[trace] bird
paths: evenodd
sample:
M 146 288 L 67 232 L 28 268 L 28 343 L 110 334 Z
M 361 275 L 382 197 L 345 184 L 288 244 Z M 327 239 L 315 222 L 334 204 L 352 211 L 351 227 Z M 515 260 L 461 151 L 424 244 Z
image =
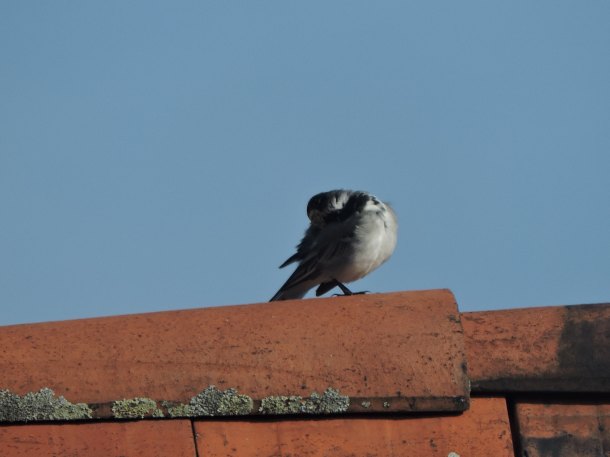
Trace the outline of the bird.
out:
M 270 301 L 286 300 L 303 298 L 310 289 L 317 286 L 316 296 L 322 295 L 336 287 L 340 288 L 344 295 L 354 294 L 344 285 L 362 278 L 388 260 L 394 251 L 397 240 L 398 221 L 395 212 L 389 205 L 368 192 L 339 189 L 315 194 L 307 203 L 307 213 L 310 223 L 297 247 L 296 252 L 279 266 L 283 268 L 293 263 L 298 263 L 296 268 Z

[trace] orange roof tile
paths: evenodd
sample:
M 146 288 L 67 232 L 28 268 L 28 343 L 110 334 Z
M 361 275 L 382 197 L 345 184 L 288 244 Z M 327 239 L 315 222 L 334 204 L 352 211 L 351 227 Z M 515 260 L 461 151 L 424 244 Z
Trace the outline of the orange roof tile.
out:
M 96 423 L 64 424 L 40 424 L 36 425 L 0 427 L 0 456 L 5 457 L 75 457 L 79 456 L 90 457 L 100 456 L 109 457 L 170 457 L 192 457 L 196 456 L 191 423 L 187 420 L 177 420 L 175 421 L 108 422 Z
M 596 456 L 605 457 L 610 455 L 610 403 L 591 402 L 587 403 L 571 400 L 558 403 L 551 401 L 547 403 L 539 400 L 535 403 L 518 401 L 516 405 L 516 415 L 519 424 L 520 444 L 523 455 L 532 456 Z
M 538 391 L 551 392 L 610 392 L 610 304 L 588 305 L 521 309 L 467 313 L 462 314 L 469 365 L 468 369 L 473 391 L 488 392 Z
M 448 290 L 437 290 L 259 304 L 26 325 L 0 327 L 0 456 L 195 456 L 377 456 L 396 455 L 453 457 L 482 456 L 557 457 L 580 455 L 606 457 L 610 444 L 610 305 L 570 306 L 459 314 L 453 295 Z
M 212 457 L 240 456 L 245 457 L 268 456 L 382 456 L 445 457 L 449 455 L 510 457 L 514 454 L 505 400 L 496 398 L 478 398 L 472 400 L 471 409 L 462 415 L 446 416 L 430 416 L 416 419 L 402 416 L 387 418 L 339 418 L 319 420 L 288 420 L 268 422 L 242 421 L 194 421 L 200 455 Z
M 126 398 L 151 398 L 160 404 L 164 401 L 185 403 L 211 385 L 228 395 L 232 402 L 247 401 L 243 394 L 253 400 L 251 412 L 280 412 L 293 397 L 309 397 L 314 393 L 349 397 L 348 411 L 458 411 L 467 408 L 468 393 L 462 330 L 454 297 L 449 291 L 440 290 L 296 301 L 276 302 L 254 305 L 223 307 L 6 327 L 0 329 L 0 366 L 3 374 L 2 387 L 18 394 L 49 388 L 74 403 L 102 404 L 94 408 L 93 417 L 106 417 L 110 414 L 109 403 Z

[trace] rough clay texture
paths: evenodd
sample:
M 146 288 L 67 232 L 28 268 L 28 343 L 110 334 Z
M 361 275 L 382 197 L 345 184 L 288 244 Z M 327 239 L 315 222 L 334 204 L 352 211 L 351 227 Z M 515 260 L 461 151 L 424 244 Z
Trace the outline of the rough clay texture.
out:
M 0 456 L 5 457 L 196 457 L 196 453 L 191 420 L 139 420 L 135 421 L 68 423 L 45 423 L 0 427 Z
M 597 392 L 610 393 L 610 304 L 599 304 L 462 313 L 469 374 L 474 392 L 522 392 L 533 391 L 556 392 Z
M 514 457 L 505 398 L 473 398 L 471 409 L 462 414 L 421 417 L 408 417 L 404 415 L 368 417 L 354 417 L 344 416 L 327 418 L 299 419 L 286 418 L 272 421 L 250 420 L 218 420 L 194 421 L 199 455 L 209 457 L 305 456 L 310 457 L 346 456 L 375 456 L 442 457 L 473 456 Z
M 468 389 L 465 365 L 463 333 L 454 296 L 447 290 L 432 290 L 255 304 L 0 327 L 0 387 L 21 394 L 46 386 L 74 402 L 105 405 L 121 399 L 145 398 L 191 405 L 173 414 L 210 413 L 227 414 L 248 409 L 250 403 L 243 397 L 223 396 L 222 404 L 210 404 L 211 399 L 202 399 L 203 405 L 189 403 L 200 387 L 214 385 L 226 394 L 231 388 L 251 398 L 257 405 L 268 396 L 306 397 L 312 392 L 322 392 L 330 386 L 353 399 L 359 398 L 349 406 L 355 412 L 361 412 L 361 400 L 371 401 L 369 412 L 387 412 L 381 402 L 391 402 L 391 411 L 461 411 L 467 408 Z M 427 399 L 412 404 L 401 399 Z M 466 402 L 456 403 L 454 398 L 466 398 Z
M 610 457 L 610 403 L 601 401 L 597 403 L 576 403 L 572 402 L 554 403 L 539 403 L 517 402 L 515 409 L 519 425 L 520 444 L 523 454 L 529 457 Z
M 463 384 L 464 365 L 458 370 L 437 368 L 464 362 L 458 349 L 462 335 L 459 314 L 446 313 L 448 292 L 431 291 L 301 302 L 237 307 L 227 307 L 208 314 L 203 310 L 0 328 L 0 402 L 0 457 L 45 457 L 232 456 L 366 456 L 453 457 L 467 456 L 522 457 L 610 457 L 610 407 L 607 394 L 610 384 L 610 309 L 607 304 L 463 314 L 473 388 L 488 392 L 486 397 L 476 396 L 467 410 L 468 399 L 444 388 Z M 439 410 L 441 398 L 456 402 L 457 407 Z M 512 435 L 507 410 L 514 411 Z M 196 419 L 168 419 L 169 413 Z M 139 420 L 163 415 L 165 420 Z

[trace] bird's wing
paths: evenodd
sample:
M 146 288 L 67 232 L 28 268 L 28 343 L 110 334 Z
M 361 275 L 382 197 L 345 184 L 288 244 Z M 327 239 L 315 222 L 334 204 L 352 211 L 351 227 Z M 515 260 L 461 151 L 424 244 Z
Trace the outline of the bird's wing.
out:
M 281 264 L 279 268 L 283 268 L 288 265 L 296 261 L 299 261 L 305 258 L 311 251 L 316 242 L 318 235 L 321 230 L 319 226 L 314 225 L 310 225 L 307 229 L 302 239 L 297 247 L 297 252 L 290 257 L 283 263 Z
M 316 280 L 324 274 L 326 268 L 338 259 L 350 254 L 352 247 L 353 232 L 355 227 L 348 224 L 333 224 L 324 228 L 317 238 L 314 248 L 302 261 L 280 289 L 278 293 L 299 285 L 304 282 Z M 328 278 L 319 278 L 323 280 Z
M 301 257 L 299 252 L 297 252 L 294 254 L 282 263 L 279 267 L 280 269 L 285 267 L 290 264 L 295 262 L 296 261 L 300 260 Z

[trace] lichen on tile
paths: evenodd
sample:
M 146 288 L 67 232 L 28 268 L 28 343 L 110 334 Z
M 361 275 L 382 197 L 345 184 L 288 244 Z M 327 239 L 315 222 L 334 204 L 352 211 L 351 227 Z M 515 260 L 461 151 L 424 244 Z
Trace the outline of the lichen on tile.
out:
M 164 401 L 163 400 L 162 404 L 167 410 L 169 417 L 191 417 L 192 415 L 191 408 L 189 404 L 173 404 L 172 402 Z
M 157 403 L 153 400 L 149 398 L 136 397 L 135 398 L 113 401 L 112 410 L 114 417 L 122 419 L 144 418 L 148 416 L 157 417 L 164 417 L 163 412 L 157 407 Z
M 299 413 L 312 414 L 328 414 L 344 412 L 348 409 L 350 403 L 349 397 L 342 395 L 336 390 L 332 388 L 329 388 L 321 395 L 314 391 L 309 398 L 305 398 L 298 396 L 270 396 L 262 399 L 259 411 L 264 414 L 295 414 Z
M 167 407 L 169 415 L 173 417 L 223 416 L 240 415 L 249 415 L 253 408 L 253 401 L 249 396 L 237 393 L 236 389 L 230 388 L 224 391 L 219 390 L 213 384 L 195 396 L 191 398 L 188 404 L 171 405 L 168 403 L 163 404 Z
M 305 408 L 303 412 L 315 414 L 329 414 L 343 412 L 347 411 L 350 403 L 349 397 L 342 395 L 336 390 L 332 388 L 328 388 L 321 396 L 314 391 L 306 403 Z
M 221 415 L 225 416 L 230 415 L 245 415 L 250 413 L 253 408 L 253 401 L 249 396 L 240 394 L 239 395 L 235 389 L 226 389 L 221 396 L 217 411 Z
M 30 392 L 22 396 L 13 393 L 8 390 L 0 390 L 0 421 L 7 422 L 23 422 L 41 420 L 64 420 L 87 419 L 92 417 L 92 411 L 86 404 L 82 403 L 73 404 L 67 400 L 62 396 L 56 397 L 53 391 L 49 388 L 43 388 L 37 392 Z
M 301 408 L 303 404 L 303 398 L 300 396 L 270 396 L 262 399 L 259 411 L 264 414 L 295 414 L 301 412 Z

